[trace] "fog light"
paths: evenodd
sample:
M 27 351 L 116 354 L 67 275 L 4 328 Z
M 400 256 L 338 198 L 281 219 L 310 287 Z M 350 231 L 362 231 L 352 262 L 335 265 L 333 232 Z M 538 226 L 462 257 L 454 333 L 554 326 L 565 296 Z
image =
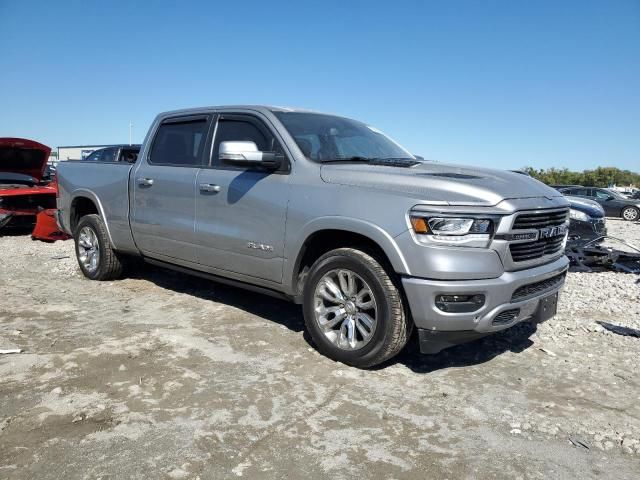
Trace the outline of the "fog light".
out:
M 466 313 L 473 312 L 481 308 L 485 302 L 485 296 L 481 294 L 463 295 L 459 295 L 440 295 L 436 296 L 435 303 L 438 309 L 444 312 L 453 313 Z

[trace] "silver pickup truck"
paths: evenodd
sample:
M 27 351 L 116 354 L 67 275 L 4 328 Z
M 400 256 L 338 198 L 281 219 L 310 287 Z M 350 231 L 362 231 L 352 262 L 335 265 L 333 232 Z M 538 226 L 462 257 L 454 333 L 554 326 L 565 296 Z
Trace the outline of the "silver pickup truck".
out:
M 84 276 L 98 281 L 118 278 L 131 255 L 156 264 L 302 303 L 306 327 L 319 351 L 333 359 L 359 367 L 370 367 L 390 359 L 406 345 L 415 325 L 422 353 L 437 353 L 442 349 L 509 328 L 525 320 L 537 322 L 553 317 L 569 263 L 563 253 L 567 235 L 569 205 L 559 192 L 518 173 L 435 163 L 417 158 L 373 126 L 338 116 L 285 108 L 258 106 L 228 106 L 164 112 L 154 120 L 135 164 L 63 161 L 59 165 L 58 223 L 75 238 L 78 261 Z

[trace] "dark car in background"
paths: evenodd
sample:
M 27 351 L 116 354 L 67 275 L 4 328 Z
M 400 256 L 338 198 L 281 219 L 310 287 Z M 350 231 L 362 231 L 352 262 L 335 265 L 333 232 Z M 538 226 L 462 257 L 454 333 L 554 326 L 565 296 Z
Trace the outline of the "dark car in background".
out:
M 140 145 L 115 145 L 97 150 L 96 150 L 84 159 L 86 161 L 115 162 L 122 162 L 133 163 L 135 162 L 140 151 Z
M 604 210 L 597 202 L 583 198 L 571 196 L 564 196 L 570 203 L 570 222 L 568 240 L 568 244 L 579 245 L 584 244 L 596 239 L 607 235 Z
M 616 192 L 604 188 L 577 186 L 558 186 L 557 190 L 566 195 L 584 198 L 592 200 L 601 205 L 605 212 L 605 216 L 615 217 L 619 217 L 629 221 L 636 221 L 640 220 L 640 200 L 630 199 Z

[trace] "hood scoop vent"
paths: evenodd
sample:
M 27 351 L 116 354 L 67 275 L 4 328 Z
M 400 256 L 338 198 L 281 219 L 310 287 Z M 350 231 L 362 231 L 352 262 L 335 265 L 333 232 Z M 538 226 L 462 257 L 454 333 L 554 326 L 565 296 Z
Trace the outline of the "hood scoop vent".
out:
M 393 158 L 381 158 L 379 159 L 374 159 L 368 162 L 371 165 L 388 166 L 409 168 L 418 165 L 423 162 L 411 159 Z
M 436 173 L 419 173 L 419 175 L 424 176 L 430 176 L 448 178 L 469 180 L 474 179 L 480 179 L 484 177 L 467 174 L 456 173 L 450 172 L 438 172 Z

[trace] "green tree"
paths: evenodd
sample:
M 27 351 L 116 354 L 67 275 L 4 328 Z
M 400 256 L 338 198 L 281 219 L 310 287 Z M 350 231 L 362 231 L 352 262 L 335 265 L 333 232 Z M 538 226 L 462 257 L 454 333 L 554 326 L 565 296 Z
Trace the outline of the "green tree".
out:
M 573 184 L 598 187 L 607 187 L 615 184 L 619 186 L 640 185 L 640 174 L 632 171 L 619 169 L 615 167 L 598 167 L 594 170 L 585 170 L 581 172 L 570 171 L 566 168 L 559 169 L 554 167 L 546 169 L 537 169 L 530 167 L 526 167 L 521 169 L 533 177 L 549 185 L 564 185 Z

